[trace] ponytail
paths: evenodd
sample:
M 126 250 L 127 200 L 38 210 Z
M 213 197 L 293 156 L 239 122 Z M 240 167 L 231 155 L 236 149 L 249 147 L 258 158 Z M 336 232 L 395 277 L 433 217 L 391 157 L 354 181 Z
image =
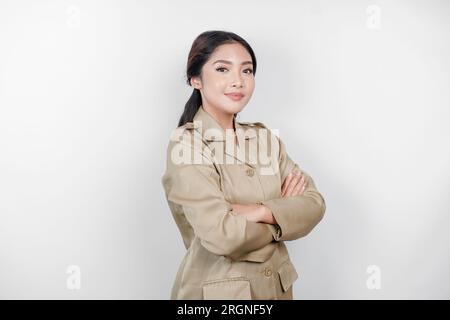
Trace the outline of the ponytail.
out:
M 198 89 L 194 89 L 188 101 L 186 102 L 185 107 L 183 113 L 180 118 L 178 125 L 178 126 L 182 126 L 188 122 L 192 122 L 195 115 L 199 108 L 202 104 L 202 100 L 200 92 Z

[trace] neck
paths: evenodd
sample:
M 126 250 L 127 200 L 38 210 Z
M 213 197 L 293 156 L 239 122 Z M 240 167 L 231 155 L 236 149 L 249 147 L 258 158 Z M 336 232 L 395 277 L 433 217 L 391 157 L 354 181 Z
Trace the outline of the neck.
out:
M 202 105 L 203 109 L 214 118 L 217 122 L 224 130 L 229 129 L 233 129 L 234 131 L 234 123 L 233 118 L 234 120 L 234 114 L 227 113 L 221 112 L 216 109 L 206 106 Z

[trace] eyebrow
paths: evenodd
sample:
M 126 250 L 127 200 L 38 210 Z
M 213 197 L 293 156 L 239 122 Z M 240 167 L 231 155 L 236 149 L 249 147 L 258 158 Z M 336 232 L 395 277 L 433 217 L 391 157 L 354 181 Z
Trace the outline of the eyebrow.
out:
M 218 62 L 226 64 L 232 64 L 230 65 L 234 64 L 230 61 L 226 60 L 215 60 L 217 61 L 213 62 L 213 64 L 218 63 Z M 254 65 L 253 64 L 252 61 L 245 61 L 241 63 L 241 65 L 250 64 Z

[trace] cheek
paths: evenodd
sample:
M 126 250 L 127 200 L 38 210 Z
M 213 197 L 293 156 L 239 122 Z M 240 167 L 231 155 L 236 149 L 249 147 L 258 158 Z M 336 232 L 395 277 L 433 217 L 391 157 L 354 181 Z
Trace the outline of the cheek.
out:
M 211 100 L 220 99 L 223 94 L 225 90 L 220 81 L 222 81 L 221 80 L 217 78 L 209 78 L 208 81 L 207 85 L 204 85 L 204 93 L 207 98 Z
M 255 81 L 253 80 L 249 80 L 247 83 L 246 88 L 247 86 L 247 95 L 251 96 L 254 90 L 255 86 Z
M 211 76 L 208 80 L 208 88 L 211 92 L 218 93 L 223 93 L 226 88 L 226 82 L 224 79 L 224 77 L 216 76 Z
M 247 86 L 249 90 L 253 91 L 253 90 L 255 86 L 255 80 L 252 76 L 252 78 L 249 77 L 246 82 Z

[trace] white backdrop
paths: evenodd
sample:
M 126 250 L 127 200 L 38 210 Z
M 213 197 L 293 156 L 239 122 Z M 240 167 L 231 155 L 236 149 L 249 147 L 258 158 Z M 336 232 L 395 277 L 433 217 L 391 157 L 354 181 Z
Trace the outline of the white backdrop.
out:
M 166 148 L 171 130 L 175 127 L 191 91 L 184 78 L 187 55 L 194 38 L 203 31 L 217 29 L 238 33 L 252 45 L 257 57 L 256 88 L 252 99 L 238 118 L 242 121 L 261 121 L 271 128 L 278 129 L 291 157 L 313 177 L 328 206 L 324 219 L 309 236 L 287 244 L 300 277 L 293 287 L 295 299 L 337 299 L 450 298 L 449 168 L 450 106 L 450 3 L 446 1 L 234 1 L 30 1 L 0 1 L 0 298 L 115 299 L 168 299 L 175 275 L 185 249 L 167 205 L 160 180 L 165 167 Z

